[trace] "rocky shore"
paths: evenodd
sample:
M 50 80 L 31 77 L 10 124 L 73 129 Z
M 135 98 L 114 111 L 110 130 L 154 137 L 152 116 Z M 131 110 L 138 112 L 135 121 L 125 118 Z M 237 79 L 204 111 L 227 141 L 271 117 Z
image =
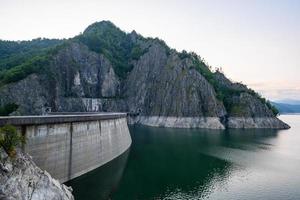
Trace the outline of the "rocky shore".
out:
M 248 117 L 230 117 L 227 119 L 223 119 L 215 117 L 175 117 L 153 116 L 140 116 L 136 117 L 128 117 L 128 123 L 133 125 L 134 124 L 140 124 L 148 126 L 159 127 L 182 128 L 193 128 L 216 129 L 224 129 L 228 128 L 239 129 L 246 129 L 257 128 L 261 129 L 265 128 L 276 129 L 288 129 L 291 127 L 282 121 L 275 117 L 258 117 L 254 118 Z
M 130 124 L 140 124 L 149 126 L 160 127 L 164 127 L 183 128 L 196 128 L 217 129 L 225 129 L 225 127 L 217 117 L 174 117 L 154 116 L 139 116 L 141 117 L 132 118 L 128 120 Z
M 248 117 L 249 118 L 241 117 L 230 117 L 229 119 L 228 117 L 227 127 L 230 128 L 262 128 L 281 129 L 289 129 L 290 127 L 289 125 L 283 122 L 277 118 L 275 117 L 258 117 L 254 118 Z

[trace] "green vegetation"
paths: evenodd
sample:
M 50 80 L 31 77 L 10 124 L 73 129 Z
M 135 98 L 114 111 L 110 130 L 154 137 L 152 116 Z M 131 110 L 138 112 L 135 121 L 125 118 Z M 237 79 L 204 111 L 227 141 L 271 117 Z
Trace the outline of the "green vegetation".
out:
M 132 60 L 137 60 L 140 56 L 144 54 L 146 50 L 142 50 L 139 45 L 133 43 L 129 35 L 122 31 L 110 22 L 104 21 L 90 25 L 84 32 L 84 33 L 76 37 L 75 40 L 78 40 L 88 46 L 90 50 L 103 54 L 107 58 L 109 59 L 112 64 L 117 75 L 122 78 L 125 78 L 128 72 L 132 71 L 133 65 L 129 62 Z
M 1 71 L 0 76 L 0 86 L 9 83 L 18 81 L 24 78 L 30 74 L 40 72 L 43 67 L 48 65 L 49 63 L 49 57 L 47 56 L 36 56 L 32 58 L 23 63 L 8 70 Z
M 211 71 L 206 63 L 196 54 L 192 52 L 193 53 L 187 53 L 186 51 L 182 51 L 179 55 L 180 59 L 191 58 L 193 61 L 193 66 L 190 68 L 194 68 L 205 77 L 205 78 L 214 88 L 216 92 L 216 95 L 217 99 L 221 101 L 224 105 L 226 109 L 227 110 L 232 114 L 240 116 L 244 113 L 246 105 L 234 105 L 232 101 L 233 97 L 236 96 L 240 96 L 241 93 L 245 93 L 245 92 L 257 98 L 271 110 L 275 116 L 277 116 L 279 112 L 277 108 L 274 106 L 268 101 L 259 94 L 253 90 L 252 89 L 248 89 L 244 90 L 242 89 L 238 90 L 223 86 L 215 79 L 215 74 Z
M 125 78 L 132 69 L 133 67 L 132 61 L 137 60 L 145 53 L 149 50 L 147 48 L 143 49 L 137 44 L 133 42 L 130 35 L 122 31 L 109 21 L 103 21 L 90 25 L 84 32 L 84 33 L 70 40 L 41 39 L 41 38 L 29 41 L 22 41 L 18 42 L 12 41 L 4 41 L 0 40 L 0 86 L 13 82 L 18 81 L 33 73 L 38 73 L 42 71 L 49 71 L 46 67 L 49 63 L 49 58 L 68 45 L 70 41 L 78 41 L 88 46 L 90 50 L 103 54 L 112 64 L 117 75 L 121 78 Z M 156 39 L 151 39 L 164 44 L 163 41 Z M 137 37 L 144 38 L 137 35 Z
M 14 126 L 10 125 L 6 125 L 0 128 L 0 148 L 2 148 L 9 156 L 10 157 L 14 157 L 16 154 L 16 150 L 15 148 L 20 145 L 25 143 L 26 142 L 25 137 L 19 134 Z
M 273 106 L 269 100 L 266 102 L 267 107 L 272 111 L 275 116 L 277 116 L 279 113 L 279 111 L 274 105 Z
M 124 79 L 133 67 L 133 61 L 137 60 L 148 51 L 148 48 L 152 45 L 160 44 L 166 51 L 168 56 L 172 52 L 165 42 L 156 38 L 143 38 L 135 33 L 131 34 L 127 34 L 108 21 L 102 21 L 90 25 L 81 35 L 69 40 L 52 40 L 39 38 L 34 40 L 17 42 L 0 40 L 0 87 L 11 82 L 16 82 L 24 78 L 33 73 L 45 73 L 50 80 L 55 79 L 55 75 L 49 67 L 52 56 L 72 42 L 80 42 L 88 46 L 89 49 L 97 53 L 102 54 L 112 63 L 115 72 L 120 78 Z M 257 98 L 271 110 L 277 116 L 278 110 L 268 101 L 251 89 L 237 89 L 220 84 L 216 79 L 216 74 L 211 71 L 209 65 L 199 56 L 195 53 L 190 53 L 183 51 L 178 54 L 180 59 L 191 59 L 193 62 L 191 68 L 193 68 L 203 75 L 208 82 L 214 87 L 216 93 L 217 99 L 223 103 L 227 110 L 237 114 L 243 112 L 245 105 L 233 105 L 233 97 L 239 97 L 241 93 L 248 93 Z M 11 104 L 0 108 L 0 115 L 7 115 L 17 109 L 16 105 Z M 140 47 L 139 42 L 135 42 L 136 39 L 145 44 Z M 72 66 L 76 67 L 77 63 L 75 61 Z M 186 73 L 183 69 L 182 76 Z M 166 67 L 173 68 L 170 65 Z M 72 94 L 66 94 L 68 95 L 72 96 Z
M 178 54 L 179 58 L 183 60 L 183 59 L 190 58 L 191 58 L 191 54 L 184 50 Z
M 17 104 L 13 103 L 8 103 L 10 104 L 7 104 L 3 106 L 0 107 L 0 116 L 7 116 L 11 113 L 17 110 L 19 106 Z
M 46 53 L 48 49 L 56 46 L 64 42 L 62 41 L 64 40 L 48 39 L 44 39 L 39 38 L 29 41 L 22 41 L 18 42 L 14 41 L 6 41 L 0 40 L 0 71 L 9 69 L 13 67 L 17 66 L 21 64 L 27 60 L 38 55 L 41 55 Z
M 239 104 L 237 105 L 232 105 L 230 109 L 230 111 L 231 115 L 236 116 L 244 116 L 245 114 L 245 106 Z
M 48 53 L 50 49 L 55 47 L 63 43 L 63 40 L 49 39 L 43 39 L 40 38 L 29 41 L 23 41 L 19 42 L 11 41 L 4 41 L 0 40 L 0 86 L 9 83 L 18 81 L 24 78 L 30 74 L 39 72 L 44 66 L 48 64 L 49 60 Z
M 130 54 L 132 55 L 130 56 L 133 60 L 137 60 L 141 57 L 140 56 L 144 54 L 146 52 L 142 52 L 144 51 L 137 45 L 135 45 L 132 49 Z
M 193 64 L 192 68 L 194 68 L 205 77 L 205 78 L 214 88 L 216 92 L 217 96 L 217 97 L 220 101 L 224 101 L 227 98 L 233 95 L 239 95 L 240 93 L 239 91 L 230 89 L 230 88 L 223 87 L 216 81 L 214 73 L 210 70 L 206 63 L 196 54 L 194 53 L 190 53 L 190 56 L 193 60 Z
M 192 54 L 194 65 L 195 69 L 201 73 L 206 79 L 209 83 L 211 83 L 215 88 L 217 85 L 217 83 L 214 77 L 214 75 L 210 70 L 203 60 L 197 55 L 196 54 Z
M 250 94 L 253 95 L 259 99 L 260 99 L 260 101 L 268 107 L 272 112 L 276 117 L 279 113 L 279 111 L 274 105 L 273 106 L 269 100 L 267 100 L 264 98 L 259 94 L 253 90 L 250 89 Z

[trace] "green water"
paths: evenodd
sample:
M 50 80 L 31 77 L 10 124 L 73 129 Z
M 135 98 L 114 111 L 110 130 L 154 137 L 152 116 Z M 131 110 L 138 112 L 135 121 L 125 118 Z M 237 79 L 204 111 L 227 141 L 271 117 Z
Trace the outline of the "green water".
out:
M 233 200 L 248 199 L 300 200 L 300 115 L 285 115 L 280 117 L 293 127 L 288 130 L 277 131 L 273 130 L 229 130 L 225 131 L 154 128 L 142 126 L 130 127 L 133 143 L 129 151 L 106 165 L 68 183 L 74 190 L 75 199 L 79 200 L 124 199 L 132 200 L 139 199 L 227 199 Z

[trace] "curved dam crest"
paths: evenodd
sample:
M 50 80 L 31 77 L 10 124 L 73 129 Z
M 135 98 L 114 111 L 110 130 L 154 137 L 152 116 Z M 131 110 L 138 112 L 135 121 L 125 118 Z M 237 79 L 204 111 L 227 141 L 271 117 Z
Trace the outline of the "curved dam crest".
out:
M 119 156 L 129 148 L 131 144 L 131 139 L 127 124 L 126 113 L 103 113 L 99 114 L 76 114 L 36 116 L 4 117 L 0 117 L 0 125 L 10 124 L 16 126 L 27 139 L 26 145 L 22 148 L 25 152 L 32 156 L 34 162 L 42 169 L 46 170 L 55 178 L 61 182 L 65 182 L 97 168 Z

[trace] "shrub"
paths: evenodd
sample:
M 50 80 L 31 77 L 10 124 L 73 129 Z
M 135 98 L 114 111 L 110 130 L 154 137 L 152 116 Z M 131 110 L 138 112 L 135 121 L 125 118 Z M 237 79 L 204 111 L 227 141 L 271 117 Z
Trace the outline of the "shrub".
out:
M 46 56 L 38 56 L 29 60 L 22 64 L 12 68 L 6 71 L 2 74 L 1 73 L 0 82 L 3 84 L 7 84 L 12 82 L 16 82 L 26 77 L 30 74 L 39 72 L 41 69 L 49 64 L 48 57 Z
M 274 115 L 277 116 L 279 114 L 279 110 L 273 105 L 271 103 L 268 99 L 266 102 L 267 107 L 271 110 Z
M 147 49 L 142 49 L 139 45 L 134 43 L 129 35 L 122 31 L 110 22 L 105 21 L 103 22 L 98 22 L 91 25 L 84 31 L 84 33 L 76 37 L 74 41 L 79 41 L 89 47 L 89 49 L 97 53 L 103 54 L 111 63 L 113 66 L 115 73 L 122 79 L 126 78 L 129 72 L 133 69 L 132 60 L 138 60 L 143 54 L 147 52 Z
M 246 114 L 245 110 L 245 106 L 239 104 L 237 105 L 231 105 L 230 111 L 231 115 L 236 116 L 244 116 Z
M 5 105 L 1 107 L 0 108 L 0 116 L 7 116 L 11 113 L 17 110 L 18 109 L 18 105 L 14 103 L 10 103 Z
M 5 152 L 10 156 L 8 157 L 13 157 L 16 155 L 16 151 L 15 148 L 20 145 L 23 144 L 25 144 L 25 137 L 20 135 L 15 127 L 11 125 L 6 125 L 0 128 L 0 148 L 3 148 Z
M 192 68 L 194 68 L 205 77 L 206 80 L 212 85 L 215 90 L 217 99 L 223 102 L 224 105 L 226 109 L 227 110 L 231 111 L 233 114 L 238 115 L 242 115 L 244 108 L 243 104 L 238 106 L 239 107 L 234 107 L 232 100 L 233 95 L 234 96 L 239 96 L 241 93 L 246 92 L 251 95 L 257 98 L 261 101 L 261 103 L 266 105 L 272 112 L 275 116 L 277 116 L 279 112 L 277 108 L 270 103 L 269 101 L 264 98 L 258 93 L 251 89 L 241 90 L 225 87 L 218 83 L 213 72 L 210 71 L 209 66 L 205 63 L 206 62 L 194 53 L 189 53 L 190 57 L 193 58 L 193 63 L 194 61 Z M 181 56 L 185 58 L 187 54 L 184 50 L 181 54 Z
M 192 57 L 191 56 L 187 51 L 184 50 L 178 54 L 179 58 L 183 60 L 183 59 L 188 58 Z

